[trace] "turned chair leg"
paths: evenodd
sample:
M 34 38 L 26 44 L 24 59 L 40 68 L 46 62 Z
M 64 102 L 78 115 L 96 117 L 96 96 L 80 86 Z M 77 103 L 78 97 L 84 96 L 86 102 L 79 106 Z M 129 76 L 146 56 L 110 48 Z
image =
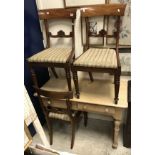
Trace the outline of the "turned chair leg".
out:
M 92 73 L 93 72 L 89 72 L 90 81 L 93 82 L 94 81 Z
M 74 145 L 75 135 L 75 121 L 73 119 L 71 122 L 71 149 L 72 149 Z
M 118 97 L 119 93 L 120 83 L 120 73 L 118 72 L 116 72 L 114 76 L 115 92 L 115 96 L 114 101 L 115 99 L 115 104 L 117 104 L 119 99 Z
M 71 79 L 70 70 L 68 66 L 66 69 L 65 67 L 66 77 L 69 91 L 71 91 L 72 90 L 71 85 Z
M 83 112 L 84 116 L 84 126 L 86 127 L 87 126 L 88 114 L 87 112 Z
M 54 67 L 51 67 L 51 69 L 53 73 L 53 75 L 56 77 L 54 78 L 58 78 L 58 76 Z
M 78 80 L 77 71 L 76 70 L 72 70 L 73 76 L 74 86 L 75 84 L 76 96 L 78 98 L 80 98 L 79 87 Z

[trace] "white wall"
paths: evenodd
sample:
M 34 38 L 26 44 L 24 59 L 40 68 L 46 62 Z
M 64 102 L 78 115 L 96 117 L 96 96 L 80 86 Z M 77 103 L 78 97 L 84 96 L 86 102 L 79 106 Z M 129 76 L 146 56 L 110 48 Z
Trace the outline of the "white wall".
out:
M 36 0 L 37 6 L 38 4 L 38 9 L 42 9 L 55 8 L 64 8 L 64 4 L 63 0 Z

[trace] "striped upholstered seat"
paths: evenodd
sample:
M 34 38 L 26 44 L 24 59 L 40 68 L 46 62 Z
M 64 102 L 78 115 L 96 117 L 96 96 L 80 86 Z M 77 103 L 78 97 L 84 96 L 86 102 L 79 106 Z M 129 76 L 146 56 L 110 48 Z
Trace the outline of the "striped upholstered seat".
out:
M 67 59 L 68 59 L 72 49 L 70 48 L 50 48 L 46 49 L 34 55 L 27 60 L 30 62 L 44 62 L 59 63 L 66 63 Z
M 49 118 L 60 119 L 60 120 L 71 121 L 69 115 L 64 113 L 61 114 L 56 112 L 49 112 L 48 115 Z M 43 102 L 45 107 L 49 106 L 49 105 L 53 106 L 53 102 L 52 101 L 48 101 L 50 100 L 46 98 L 47 97 L 41 96 Z M 74 117 L 76 113 L 77 112 L 72 112 L 72 116 Z
M 48 118 L 53 118 L 67 121 L 71 121 L 70 117 L 66 114 L 60 114 L 52 112 L 50 112 L 48 116 L 50 117 Z M 75 114 L 75 113 L 73 113 L 72 115 L 74 118 Z
M 95 48 L 91 48 L 89 49 L 85 52 L 76 60 L 75 59 L 74 66 L 76 66 L 91 67 L 112 68 L 117 68 L 117 62 L 116 53 L 114 49 L 103 49 Z

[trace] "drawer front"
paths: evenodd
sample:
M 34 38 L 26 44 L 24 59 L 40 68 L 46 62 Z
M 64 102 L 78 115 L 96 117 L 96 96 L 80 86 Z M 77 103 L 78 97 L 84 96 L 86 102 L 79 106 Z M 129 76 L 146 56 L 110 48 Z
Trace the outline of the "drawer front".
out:
M 92 105 L 88 104 L 78 103 L 78 110 L 91 112 L 100 113 L 111 114 L 109 115 L 114 114 L 115 114 L 115 108 L 106 106 L 96 105 Z
M 52 103 L 53 108 L 54 107 L 61 108 L 67 108 L 65 101 L 61 100 L 54 100 Z M 71 107 L 71 109 L 76 110 L 78 110 L 77 105 L 78 104 L 72 104 Z

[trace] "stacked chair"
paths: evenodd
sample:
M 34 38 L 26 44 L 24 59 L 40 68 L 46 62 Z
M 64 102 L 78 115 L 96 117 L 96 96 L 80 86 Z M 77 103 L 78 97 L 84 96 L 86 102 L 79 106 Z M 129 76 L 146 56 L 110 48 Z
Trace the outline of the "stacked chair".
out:
M 74 39 L 74 21 L 76 17 L 76 12 L 68 9 L 48 9 L 46 10 L 40 10 L 39 13 L 39 18 L 44 21 L 44 25 L 46 34 L 46 40 L 47 44 L 46 49 L 34 55 L 28 59 L 29 64 L 31 71 L 34 83 L 38 84 L 37 83 L 37 79 L 33 68 L 36 67 L 47 67 L 51 68 L 56 78 L 58 78 L 57 73 L 56 75 L 55 67 L 60 68 L 64 68 L 65 70 L 68 87 L 68 88 L 70 91 L 72 90 L 71 85 L 70 65 L 70 64 L 74 57 L 74 50 L 75 46 Z M 72 32 L 71 30 L 70 34 L 64 34 L 66 33 L 62 30 L 58 31 L 56 35 L 54 35 L 50 32 L 49 31 L 49 22 L 54 22 L 56 19 L 61 21 L 62 20 L 66 19 L 70 20 L 70 24 L 72 28 Z M 72 40 L 72 48 L 60 47 L 52 47 L 50 46 L 51 42 L 50 43 L 50 38 L 71 38 Z
M 84 51 L 79 57 L 75 59 L 72 65 L 72 69 L 74 84 L 75 84 L 76 94 L 77 98 L 81 97 L 80 96 L 78 80 L 77 71 L 80 71 L 89 72 L 90 80 L 93 81 L 92 71 L 93 72 L 100 72 L 109 73 L 113 75 L 114 75 L 115 95 L 114 99 L 116 104 L 117 104 L 118 100 L 120 81 L 121 70 L 121 66 L 119 56 L 119 42 L 120 22 L 121 22 L 120 17 L 124 15 L 125 8 L 126 4 L 104 4 L 106 5 L 96 6 L 81 9 L 81 14 L 84 19 L 85 19 L 86 27 L 86 44 L 84 50 Z M 98 34 L 94 34 L 90 32 L 89 25 L 89 18 L 94 17 L 99 17 L 101 16 L 107 16 L 105 17 L 115 16 L 116 18 L 116 26 L 114 25 L 116 30 L 112 34 L 108 34 L 108 33 L 105 29 L 100 30 Z M 104 44 L 104 38 L 113 38 L 116 40 L 115 47 L 113 49 L 105 47 L 106 48 L 93 48 L 90 43 L 90 38 L 93 37 L 98 37 L 103 38 L 103 46 Z
M 52 121 L 53 119 L 57 119 L 69 122 L 71 123 L 72 127 L 71 148 L 73 148 L 75 133 L 75 125 L 81 112 L 75 112 L 70 109 L 71 108 L 70 99 L 73 98 L 72 86 L 71 85 L 70 65 L 73 60 L 75 56 L 74 51 L 75 46 L 74 39 L 74 21 L 76 17 L 76 12 L 75 10 L 65 9 L 49 9 L 45 10 L 41 10 L 39 12 L 38 11 L 40 20 L 43 20 L 46 34 L 46 38 L 47 44 L 46 48 L 38 53 L 28 58 L 28 62 L 32 76 L 32 78 L 34 85 L 36 91 L 39 98 L 40 103 L 45 116 L 49 131 L 50 139 L 50 144 L 54 143 L 53 142 L 52 135 L 53 135 L 52 130 Z M 58 78 L 58 76 L 55 70 L 55 67 L 62 68 L 66 69 L 65 70 L 68 87 L 68 92 L 61 92 L 47 91 L 39 89 L 39 86 L 37 78 L 35 71 L 36 70 L 34 69 L 39 67 L 44 67 L 51 68 L 52 71 L 55 77 Z M 66 33 L 62 30 L 58 31 L 56 35 L 54 35 L 50 32 L 49 31 L 49 22 L 54 22 L 55 20 L 59 20 L 59 21 L 63 20 L 66 19 L 70 21 L 71 29 L 73 30 L 68 34 L 64 34 Z M 60 47 L 52 47 L 50 46 L 51 42 L 50 43 L 50 38 L 71 38 L 72 40 L 72 48 Z M 52 107 L 52 104 L 49 102 L 54 99 L 65 99 L 66 101 L 66 109 L 61 109 Z M 84 112 L 84 123 L 86 127 L 87 121 L 87 114 L 88 113 Z M 47 99 L 48 101 L 48 107 L 47 104 Z
M 71 106 L 70 99 L 74 98 L 73 97 L 73 93 L 72 91 L 62 92 L 56 92 L 48 91 L 37 88 L 35 88 L 38 94 L 40 103 L 41 103 L 42 108 L 46 119 L 48 128 L 49 128 L 50 144 L 51 146 L 53 142 L 52 119 L 57 119 L 65 121 L 71 123 L 72 130 L 71 143 L 71 149 L 73 148 L 75 135 L 75 125 L 78 120 L 78 116 L 79 117 L 81 112 L 79 111 L 76 112 L 71 110 Z M 53 106 L 52 105 L 53 100 L 54 100 L 58 99 L 64 99 L 66 104 L 66 107 L 64 109 L 55 107 Z

